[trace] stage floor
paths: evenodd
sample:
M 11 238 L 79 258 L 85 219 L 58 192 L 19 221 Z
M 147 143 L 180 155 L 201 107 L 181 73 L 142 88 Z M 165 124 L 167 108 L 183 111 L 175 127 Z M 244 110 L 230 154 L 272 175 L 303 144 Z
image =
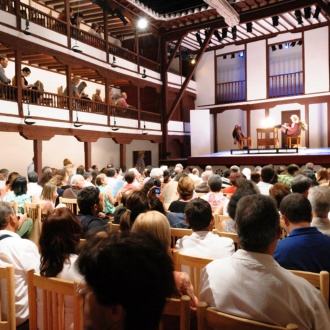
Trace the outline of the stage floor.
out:
M 235 150 L 232 155 L 230 150 L 223 151 L 215 153 L 190 157 L 187 159 L 188 165 L 199 165 L 203 167 L 206 165 L 224 165 L 228 166 L 237 165 L 252 165 L 254 166 L 271 164 L 276 165 L 283 165 L 296 164 L 300 166 L 304 165 L 309 162 L 325 167 L 330 167 L 330 148 L 299 148 L 296 154 L 296 150 L 280 153 L 268 153 L 270 154 L 254 153 L 251 149 L 251 153 L 249 154 L 244 150 L 241 151 Z

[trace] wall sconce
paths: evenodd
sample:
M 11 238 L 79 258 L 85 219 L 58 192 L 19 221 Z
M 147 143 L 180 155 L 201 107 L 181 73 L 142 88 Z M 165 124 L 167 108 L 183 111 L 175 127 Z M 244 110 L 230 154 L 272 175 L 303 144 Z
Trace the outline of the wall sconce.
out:
M 147 78 L 146 71 L 146 69 L 143 69 L 142 79 L 143 77 L 143 79 Z
M 116 62 L 116 58 L 117 57 L 113 56 L 113 60 L 111 64 L 112 69 L 113 68 L 116 68 L 117 67 Z
M 146 131 L 146 127 L 145 122 L 144 120 L 144 127 L 143 125 L 142 135 L 146 135 L 149 133 Z
M 72 52 L 73 51 L 77 53 L 82 53 L 83 51 L 79 49 L 79 46 L 77 45 L 77 41 L 76 39 L 75 44 L 72 48 Z
M 25 23 L 25 30 L 22 32 L 26 35 L 30 35 L 32 34 L 28 31 L 29 29 L 29 20 L 26 20 Z
M 117 127 L 116 122 L 115 116 L 114 118 L 114 123 L 112 127 L 112 131 L 118 131 L 119 129 L 119 127 Z
M 25 117 L 24 122 L 24 123 L 28 125 L 32 125 L 36 123 L 35 121 L 31 120 L 32 118 L 30 114 L 29 106 L 29 102 L 27 105 L 28 114 L 27 112 L 27 117 Z
M 83 125 L 79 123 L 78 113 L 76 109 L 76 121 L 74 123 L 74 127 L 79 128 L 79 127 L 83 126 Z

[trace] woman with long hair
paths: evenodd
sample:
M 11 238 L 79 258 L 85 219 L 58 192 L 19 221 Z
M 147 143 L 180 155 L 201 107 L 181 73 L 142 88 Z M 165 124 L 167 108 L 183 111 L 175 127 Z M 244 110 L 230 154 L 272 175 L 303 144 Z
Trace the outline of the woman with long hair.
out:
M 51 182 L 47 182 L 43 187 L 43 189 L 40 196 L 40 200 L 39 202 L 41 206 L 41 219 L 43 223 L 47 217 L 50 213 L 52 211 L 56 208 L 55 207 L 56 200 L 58 196 L 57 190 L 57 186 L 53 183 Z
M 40 271 L 40 276 L 51 277 L 55 277 L 70 281 L 77 281 L 81 280 L 81 276 L 76 269 L 75 264 L 78 257 L 77 253 L 77 249 L 82 232 L 82 227 L 79 220 L 77 218 L 70 210 L 64 207 L 59 207 L 51 212 L 48 217 L 44 221 L 39 241 L 41 258 Z M 73 328 L 73 297 L 64 297 L 65 301 L 65 329 L 69 329 Z M 41 316 L 38 320 L 38 328 L 42 330 L 42 313 L 37 314 Z M 41 310 L 42 306 L 37 306 Z

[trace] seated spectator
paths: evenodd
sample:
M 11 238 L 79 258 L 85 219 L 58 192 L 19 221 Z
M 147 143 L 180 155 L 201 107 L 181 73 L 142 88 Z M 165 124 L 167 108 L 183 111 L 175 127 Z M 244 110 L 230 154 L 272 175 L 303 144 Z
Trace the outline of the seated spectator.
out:
M 261 171 L 261 181 L 257 183 L 257 185 L 259 189 L 261 194 L 265 195 L 269 195 L 269 189 L 273 186 L 272 183 L 271 183 L 275 174 L 273 167 L 269 165 L 265 166 L 264 166 Z
M 261 176 L 260 172 L 256 171 L 252 171 L 251 174 L 250 180 L 255 183 L 256 183 L 256 184 L 260 182 L 261 178 Z
M 87 32 L 95 36 L 99 36 L 97 34 L 97 30 L 99 26 L 98 25 L 97 23 L 92 23 L 91 27 Z
M 55 277 L 69 281 L 80 281 L 82 277 L 81 276 L 76 269 L 76 262 L 78 257 L 77 253 L 77 249 L 82 232 L 82 227 L 80 222 L 74 214 L 68 209 L 63 207 L 53 210 L 47 219 L 43 223 L 40 239 L 40 250 L 41 254 L 40 263 L 40 275 L 47 277 Z M 64 329 L 72 329 L 74 324 L 73 313 L 73 297 L 64 297 L 65 301 L 65 322 Z M 39 313 L 38 314 L 38 328 L 43 329 L 43 316 L 41 304 L 38 304 Z
M 73 175 L 71 179 L 71 183 L 70 188 L 64 190 L 62 197 L 65 198 L 67 198 L 76 199 L 79 191 L 84 188 L 85 182 L 84 178 L 82 175 L 76 174 L 77 175 Z
M 230 197 L 236 190 L 236 181 L 241 178 L 243 178 L 243 177 L 240 171 L 234 172 L 232 171 L 230 175 L 229 174 L 229 178 L 231 185 L 232 186 L 223 189 L 222 192 L 225 194 L 227 194 L 227 197 L 230 198 Z
M 115 211 L 115 206 L 114 208 L 115 200 L 112 196 L 111 192 L 107 185 L 107 178 L 105 174 L 101 172 L 96 178 L 96 186 L 98 187 L 104 198 L 104 204 L 103 202 L 104 207 L 103 212 L 107 215 L 112 215 Z
M 201 176 L 202 182 L 200 184 L 196 185 L 195 190 L 196 193 L 207 193 L 211 190 L 210 189 L 207 183 L 210 176 L 214 174 L 213 173 L 212 171 L 204 171 Z
M 292 274 L 292 273 L 278 265 L 272 256 L 281 232 L 279 221 L 279 214 L 274 201 L 268 196 L 260 195 L 246 196 L 239 201 L 235 218 L 238 236 L 241 248 L 230 257 L 216 260 L 208 264 L 202 271 L 200 299 L 216 310 L 234 315 L 284 327 L 290 323 L 299 324 L 299 329 L 330 329 L 330 313 L 328 305 L 320 292 L 305 280 Z M 306 254 L 305 248 L 302 254 Z
M 0 201 L 0 265 L 3 266 L 10 264 L 14 265 L 15 281 L 15 294 L 16 326 L 20 329 L 25 330 L 29 329 L 29 318 L 27 276 L 27 271 L 31 269 L 39 270 L 39 266 L 40 258 L 37 246 L 32 241 L 22 238 L 16 234 L 19 226 L 19 220 L 14 211 L 7 203 Z M 7 313 L 7 308 L 6 304 L 2 304 L 2 312 L 6 317 Z M 2 302 L 6 301 L 5 299 L 4 292 L 2 292 L 1 299 Z
M 312 214 L 313 216 L 311 224 L 312 227 L 316 227 L 319 231 L 326 235 L 330 236 L 330 222 L 329 218 L 330 206 L 330 191 L 328 187 L 316 186 L 318 187 L 312 187 L 309 191 L 308 198 L 311 204 L 312 208 Z
M 293 177 L 298 170 L 299 172 L 299 168 L 298 165 L 294 164 L 292 164 L 288 166 L 285 172 L 281 172 L 281 174 L 278 174 L 277 181 L 286 184 L 291 188 L 291 184 Z
M 188 175 L 194 182 L 195 186 L 201 183 L 202 181 L 201 177 L 199 175 L 199 171 L 198 169 L 191 166 L 188 168 L 190 173 Z
M 94 186 L 91 181 L 92 181 L 92 173 L 88 171 L 86 171 L 83 175 L 85 181 L 84 183 L 84 187 L 90 186 Z
M 187 173 L 183 172 L 177 174 L 172 180 L 169 176 L 166 183 L 162 186 L 162 190 L 164 198 L 164 204 L 167 209 L 168 209 L 169 205 L 178 198 L 177 188 L 178 186 L 178 181 L 183 177 L 187 177 Z
M 229 256 L 235 252 L 235 247 L 232 239 L 224 237 L 221 237 L 211 232 L 214 227 L 214 220 L 210 204 L 201 198 L 190 200 L 185 209 L 186 221 L 194 232 L 190 236 L 185 236 L 177 241 L 175 247 L 180 250 L 180 253 L 204 258 L 212 258 L 217 259 Z
M 229 177 L 231 172 L 232 171 L 228 169 L 223 172 L 223 176 L 221 177 L 222 183 L 222 188 L 226 188 L 232 186 L 230 182 Z
M 99 26 L 96 31 L 96 34 L 99 38 L 104 39 L 103 27 L 101 26 Z
M 304 195 L 306 197 L 308 197 L 308 193 L 309 189 L 312 185 L 312 180 L 308 177 L 302 174 L 298 174 L 296 175 L 295 175 L 291 182 L 291 189 L 293 193 L 300 193 Z
M 306 168 L 302 171 L 302 175 L 303 174 L 312 180 L 312 186 L 318 186 L 320 185 L 316 179 L 315 173 L 310 169 Z M 328 186 L 328 184 L 322 184 L 322 186 Z
M 77 201 L 79 208 L 78 218 L 80 221 L 83 229 L 82 238 L 87 238 L 103 232 L 108 233 L 109 231 L 109 218 L 102 218 L 98 215 L 103 211 L 103 196 L 99 189 L 95 187 L 90 186 L 82 189 L 78 192 Z
M 175 289 L 173 274 L 173 268 L 171 259 L 161 242 L 153 237 L 143 233 L 116 233 L 107 238 L 95 238 L 88 241 L 83 245 L 82 250 L 78 258 L 78 269 L 85 279 L 87 287 L 80 290 L 84 297 L 84 328 L 89 329 L 111 329 L 115 327 L 119 329 L 136 329 L 153 330 L 158 328 L 164 306 L 167 298 L 171 296 Z M 138 297 L 139 303 L 131 297 Z
M 4 201 L 9 202 L 17 202 L 18 206 L 18 216 L 21 217 L 24 212 L 24 202 L 27 202 L 31 203 L 31 198 L 27 196 L 27 182 L 26 177 L 20 176 L 15 179 L 12 184 L 12 190 L 5 196 Z M 23 238 L 29 238 L 33 228 L 33 220 L 25 216 L 20 219 L 17 234 Z
M 72 17 L 70 19 L 72 25 L 78 28 L 80 28 L 80 25 L 83 21 L 84 17 L 82 12 L 77 12 L 75 13 L 74 13 Z
M 173 178 L 178 175 L 182 173 L 184 169 L 182 164 L 179 163 L 175 165 L 172 175 L 172 179 Z
M 322 168 L 318 170 L 316 178 L 317 182 L 321 185 L 324 184 L 328 186 L 329 184 L 329 176 L 328 172 L 326 168 Z
M 81 98 L 81 94 L 78 90 L 78 85 L 80 81 L 80 78 L 78 76 L 74 76 L 71 81 L 72 91 L 72 96 L 76 98 Z M 68 97 L 68 91 L 67 87 L 66 87 L 63 92 L 63 95 L 67 95 Z
M 311 227 L 312 213 L 312 208 L 308 199 L 303 194 L 293 193 L 283 198 L 280 207 L 281 217 L 285 224 L 285 228 L 288 233 L 287 237 L 279 241 L 276 247 L 274 255 L 275 260 L 284 268 L 318 273 L 323 270 L 330 272 L 330 237 L 321 233 L 316 227 Z
M 278 208 L 279 209 L 282 199 L 287 195 L 291 193 L 290 189 L 287 184 L 281 183 L 275 183 L 269 190 L 269 194 L 275 201 Z
M 55 208 L 56 200 L 58 196 L 56 184 L 49 182 L 44 185 L 44 186 L 41 194 L 39 204 L 40 202 L 41 212 L 41 220 L 43 223 L 48 216 Z
M 28 173 L 27 195 L 27 196 L 31 198 L 31 200 L 35 199 L 38 200 L 40 196 L 42 191 L 42 187 L 38 184 L 38 174 L 34 171 Z
M 165 216 L 159 212 L 155 211 L 149 211 L 140 214 L 137 218 L 132 227 L 132 232 L 139 233 L 146 233 L 151 235 L 157 239 L 165 246 L 167 250 L 169 255 L 171 256 L 171 233 L 169 224 Z M 194 289 L 190 281 L 190 279 L 187 273 L 183 272 L 174 271 L 173 273 L 177 291 L 175 295 L 173 293 L 173 296 L 178 298 L 184 295 L 190 296 L 191 307 L 195 308 L 198 301 L 197 297 L 194 294 Z
M 104 103 L 103 102 L 101 95 L 101 89 L 98 89 L 97 87 L 95 94 L 93 94 L 92 99 L 92 101 Z
M 170 212 L 179 213 L 184 213 L 184 210 L 188 202 L 193 198 L 194 192 L 194 184 L 190 177 L 186 176 L 186 177 L 181 178 L 178 183 L 177 191 L 179 196 L 179 199 L 171 203 L 168 209 Z
M 222 185 L 222 181 L 220 176 L 215 174 L 214 174 L 209 177 L 208 181 L 208 185 L 210 189 L 210 192 L 200 197 L 208 202 L 209 202 L 212 207 L 216 207 L 221 205 L 226 199 L 226 198 L 221 191 Z
M 127 95 L 124 91 L 123 93 L 122 91 L 121 96 L 115 103 L 115 105 L 120 107 L 127 108 L 133 108 L 133 106 L 129 105 L 126 100 L 127 100 Z
M 136 189 L 128 189 L 122 193 L 121 202 L 121 203 L 117 205 L 115 209 L 113 223 L 118 224 L 120 223 L 120 218 L 122 214 L 126 211 L 126 203 L 128 196 Z

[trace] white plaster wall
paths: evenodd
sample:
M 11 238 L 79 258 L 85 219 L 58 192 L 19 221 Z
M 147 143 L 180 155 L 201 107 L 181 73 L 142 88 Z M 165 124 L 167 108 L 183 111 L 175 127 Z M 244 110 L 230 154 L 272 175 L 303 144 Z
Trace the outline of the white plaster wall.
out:
M 267 82 L 266 78 L 267 74 L 266 51 L 266 43 L 265 39 L 260 41 L 254 42 L 247 44 L 246 58 L 247 78 L 247 100 L 255 100 L 262 99 L 266 98 L 267 94 Z
M 234 149 L 238 147 L 233 143 L 232 132 L 234 126 L 238 124 L 242 126 L 242 131 L 245 136 L 247 131 L 246 128 L 246 113 L 238 108 L 234 110 L 229 110 L 217 115 L 218 142 L 218 151 Z
M 196 70 L 195 76 L 196 80 L 197 96 L 195 104 L 197 106 L 210 105 L 215 104 L 215 76 L 214 69 L 215 71 L 214 56 L 214 51 L 209 52 L 205 53 L 200 61 Z
M 305 64 L 305 93 L 307 94 L 316 92 L 320 92 L 329 91 L 329 28 L 327 27 L 312 30 L 304 32 L 304 40 Z
M 253 148 L 257 148 L 257 134 L 256 129 L 259 128 L 263 128 L 263 121 L 265 118 L 265 110 L 263 109 L 257 109 L 259 110 L 254 110 L 250 112 L 250 126 L 251 124 L 250 130 L 250 134 L 252 141 L 252 146 Z
M 201 110 L 191 110 L 190 113 L 191 137 L 191 156 L 197 156 L 197 155 L 213 153 L 213 144 L 214 146 L 213 138 L 214 134 L 213 123 L 213 115 L 211 115 L 209 109 L 205 109 Z
M 108 138 L 100 138 L 102 139 L 98 139 L 98 141 L 91 144 L 92 151 L 91 156 L 92 161 L 92 165 L 94 164 L 98 165 L 99 170 L 100 169 L 106 166 L 108 163 L 112 163 L 115 167 L 119 167 L 121 165 L 119 159 L 120 161 L 120 148 L 119 144 L 116 144 L 112 139 Z
M 126 145 L 126 164 L 122 164 L 127 166 L 127 168 L 130 168 L 134 166 L 133 161 L 133 151 L 141 151 L 139 150 L 151 151 L 151 158 L 152 164 L 145 164 L 147 165 L 151 165 L 155 167 L 159 167 L 158 159 L 159 161 L 159 148 L 158 150 L 159 144 L 157 143 L 153 143 L 147 140 L 143 141 L 133 140 L 130 144 Z
M 327 142 L 328 138 L 327 129 L 328 122 L 327 109 L 327 103 L 323 103 L 319 104 L 311 104 L 308 109 L 309 113 L 309 127 L 313 127 L 307 131 L 309 135 L 309 148 L 317 148 L 328 147 Z

